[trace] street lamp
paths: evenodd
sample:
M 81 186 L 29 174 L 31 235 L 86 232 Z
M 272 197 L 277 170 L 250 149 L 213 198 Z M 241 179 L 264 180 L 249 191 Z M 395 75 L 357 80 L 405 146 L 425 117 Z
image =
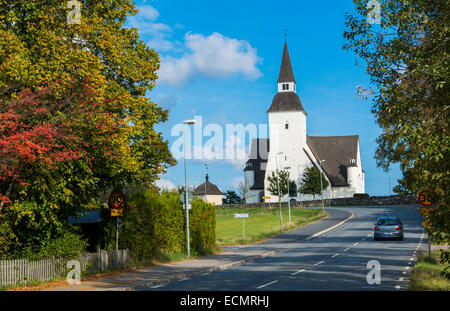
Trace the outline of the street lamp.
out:
M 278 155 L 284 154 L 282 153 L 284 152 L 279 152 L 275 154 L 276 161 L 277 179 L 277 183 L 278 197 L 280 213 L 280 222 L 281 232 L 283 232 L 282 211 L 281 206 L 281 197 L 279 182 L 279 177 L 278 160 Z
M 189 226 L 189 216 L 188 201 L 188 197 L 187 176 L 187 169 L 186 148 L 186 130 L 188 127 L 188 125 L 193 125 L 197 122 L 194 120 L 186 120 L 182 122 L 185 124 L 184 131 L 184 156 L 185 176 L 185 200 L 186 218 L 187 246 L 188 257 L 190 257 L 190 245 Z
M 288 171 L 287 185 L 288 198 L 288 202 L 289 218 L 289 224 L 291 224 L 291 219 L 290 202 L 290 194 L 289 190 L 290 178 L 290 171 L 291 167 L 285 167 L 284 169 Z
M 322 166 L 322 162 L 325 162 L 325 160 L 321 160 L 319 163 L 321 168 L 320 174 L 321 186 L 321 193 L 322 201 L 323 217 L 324 215 L 324 207 L 323 192 L 322 176 L 323 167 Z

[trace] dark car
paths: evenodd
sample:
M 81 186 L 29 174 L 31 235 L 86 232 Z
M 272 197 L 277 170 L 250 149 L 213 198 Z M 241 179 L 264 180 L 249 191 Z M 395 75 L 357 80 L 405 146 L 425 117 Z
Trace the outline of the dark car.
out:
M 382 216 L 384 217 L 379 217 L 375 225 L 374 230 L 374 240 L 388 239 L 392 239 L 403 240 L 404 238 L 403 225 L 399 217 L 391 216 Z

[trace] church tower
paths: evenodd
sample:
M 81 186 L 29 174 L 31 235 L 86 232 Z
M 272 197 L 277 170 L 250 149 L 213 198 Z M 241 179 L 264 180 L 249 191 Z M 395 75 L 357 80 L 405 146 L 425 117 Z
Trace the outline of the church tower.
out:
M 289 171 L 292 180 L 297 180 L 299 176 L 299 169 L 307 165 L 308 160 L 303 150 L 306 143 L 306 118 L 307 114 L 303 107 L 300 99 L 297 93 L 297 88 L 288 49 L 287 42 L 285 41 L 278 81 L 278 92 L 274 97 L 271 105 L 267 112 L 269 121 L 270 152 L 267 167 L 267 171 L 265 185 L 265 190 L 268 186 L 267 177 L 271 175 L 272 171 L 276 171 L 277 162 L 280 170 L 290 167 Z M 270 195 L 266 190 L 266 196 Z

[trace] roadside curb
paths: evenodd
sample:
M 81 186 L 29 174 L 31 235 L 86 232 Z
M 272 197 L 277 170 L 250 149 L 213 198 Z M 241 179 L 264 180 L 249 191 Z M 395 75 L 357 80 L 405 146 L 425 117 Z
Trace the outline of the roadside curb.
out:
M 331 227 L 319 232 L 312 235 L 304 239 L 307 241 L 313 239 L 331 231 L 335 229 L 344 225 L 354 217 L 354 215 L 352 212 L 351 215 L 347 218 L 339 223 Z
M 268 251 L 261 254 L 240 260 L 224 264 L 206 269 L 198 271 L 191 273 L 179 275 L 175 277 L 162 280 L 155 281 L 128 287 L 126 290 L 134 290 L 149 287 L 151 286 L 164 285 L 168 283 L 186 278 L 194 277 L 199 275 L 216 271 L 224 270 L 231 267 L 263 258 L 269 256 L 274 255 L 280 251 L 273 250 L 272 251 Z

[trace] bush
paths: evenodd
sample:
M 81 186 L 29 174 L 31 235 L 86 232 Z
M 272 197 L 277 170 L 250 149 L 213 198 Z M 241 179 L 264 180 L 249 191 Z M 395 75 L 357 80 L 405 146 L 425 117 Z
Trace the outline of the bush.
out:
M 201 255 L 211 253 L 216 244 L 215 230 L 216 224 L 216 212 L 215 205 L 207 203 L 201 200 L 195 199 L 192 204 L 192 209 L 190 212 L 190 232 L 191 248 L 196 252 Z
M 156 190 L 143 185 L 137 190 L 127 195 L 127 204 L 124 210 L 124 227 L 119 230 L 119 248 L 130 248 L 131 257 L 138 262 L 159 258 L 163 255 L 187 252 L 186 245 L 186 218 L 178 191 L 164 191 L 160 193 Z M 212 251 L 215 245 L 215 207 L 200 200 L 194 200 L 190 214 L 190 235 L 192 252 L 200 254 L 206 254 Z M 102 214 L 102 231 L 101 244 L 103 248 L 115 247 L 115 223 L 116 219 L 109 216 L 109 209 L 103 209 Z
M 78 234 L 77 233 L 68 231 L 64 233 L 60 236 L 52 240 L 45 245 L 42 249 L 38 256 L 38 257 L 43 258 L 50 258 L 54 257 L 63 259 L 68 260 L 77 259 L 81 254 L 85 253 L 86 249 L 88 245 L 87 241 Z

